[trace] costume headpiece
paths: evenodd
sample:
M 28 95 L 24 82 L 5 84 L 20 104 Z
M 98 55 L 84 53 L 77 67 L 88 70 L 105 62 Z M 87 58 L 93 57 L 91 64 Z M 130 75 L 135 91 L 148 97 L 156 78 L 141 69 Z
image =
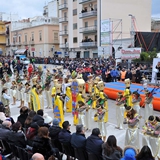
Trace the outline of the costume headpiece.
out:
M 126 111 L 129 112 L 133 109 L 131 106 L 125 106 Z

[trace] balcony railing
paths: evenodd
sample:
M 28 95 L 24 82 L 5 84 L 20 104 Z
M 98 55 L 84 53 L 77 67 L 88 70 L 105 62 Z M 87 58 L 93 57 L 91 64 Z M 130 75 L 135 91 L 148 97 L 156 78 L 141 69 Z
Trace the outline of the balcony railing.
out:
M 2 35 L 6 34 L 5 31 L 0 31 L 0 35 Z
M 59 44 L 59 40 L 58 39 L 54 39 L 53 42 L 53 44 Z
M 66 30 L 62 30 L 64 31 L 60 31 L 59 34 L 61 36 L 68 35 L 68 31 Z
M 29 42 L 31 44 L 29 45 L 34 45 L 35 44 L 34 40 Z
M 93 33 L 97 32 L 97 26 L 87 26 L 89 27 L 84 27 L 80 28 L 80 31 L 78 32 L 83 33 Z
M 15 46 L 17 44 L 14 42 L 10 44 L 12 45 L 10 46 Z
M 21 42 L 16 42 L 16 45 L 20 46 L 21 44 Z
M 59 18 L 59 23 L 68 22 L 68 18 L 66 17 L 61 17 L 63 18 Z
M 28 42 L 24 41 L 26 42 L 23 42 L 23 45 L 28 45 Z
M 85 3 L 97 1 L 98 0 L 79 0 L 79 4 L 84 4 Z
M 80 45 L 81 48 L 89 48 L 87 47 L 92 48 L 97 47 L 97 42 L 81 42 Z
M 68 4 L 66 3 L 59 5 L 59 10 L 69 9 L 68 8 Z
M 97 11 L 87 11 L 89 12 L 84 12 L 79 14 L 79 17 L 80 19 L 85 18 L 97 16 Z
M 65 44 L 60 44 L 60 48 L 63 49 L 70 47 L 69 46 L 69 44 L 67 43 Z

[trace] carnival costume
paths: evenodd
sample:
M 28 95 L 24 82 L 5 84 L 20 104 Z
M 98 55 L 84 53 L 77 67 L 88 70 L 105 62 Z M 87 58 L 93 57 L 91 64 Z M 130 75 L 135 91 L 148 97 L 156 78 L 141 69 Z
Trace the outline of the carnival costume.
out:
M 44 109 L 44 98 L 42 92 L 43 94 L 43 89 L 41 85 L 37 85 L 36 87 L 36 91 L 39 97 L 40 103 L 40 107 L 43 111 Z
M 140 105 L 139 105 L 141 100 L 140 93 L 139 95 L 138 91 L 134 91 L 133 93 L 133 97 L 132 102 L 134 110 L 137 110 L 135 111 L 139 114 L 137 115 L 140 115 Z
M 96 120 L 97 124 L 98 122 L 98 128 L 100 129 L 101 137 L 102 135 L 104 142 L 106 139 L 107 132 L 105 124 L 106 120 L 105 117 L 106 111 L 107 110 L 103 109 L 103 107 L 99 105 L 95 107 L 97 108 L 97 110 L 96 114 L 94 116 Z
M 10 89 L 11 89 L 11 95 L 13 98 L 13 105 L 17 104 L 16 103 L 17 93 L 17 85 L 15 81 L 12 81 L 12 85 Z
M 32 109 L 31 108 L 30 104 L 31 102 L 31 87 L 29 83 L 25 83 L 25 92 L 24 93 L 25 97 L 25 101 L 28 105 L 28 108 Z
M 124 114 L 125 110 L 124 103 L 125 105 L 125 100 L 122 94 L 122 92 L 119 92 L 118 94 L 118 98 L 116 100 L 116 107 L 117 105 L 116 110 L 117 124 L 117 128 L 120 129 L 124 129 L 124 123 L 123 125 L 124 119 Z
M 125 138 L 125 146 L 127 145 L 131 145 L 138 149 L 139 149 L 139 133 L 138 129 L 139 125 L 139 121 L 140 117 L 139 116 L 133 108 L 129 106 L 126 106 L 127 115 L 125 116 L 127 116 L 124 122 L 124 124 L 128 124 L 128 129 L 127 127 Z
M 45 108 L 51 109 L 52 107 L 52 103 L 51 90 L 50 92 L 51 85 L 49 80 L 46 80 L 45 86 L 45 90 L 47 103 L 47 107 Z
M 147 118 L 151 115 L 153 115 L 153 104 L 152 106 L 153 97 L 152 90 L 150 93 L 147 89 L 147 91 L 145 91 L 145 102 L 144 115 L 144 119 L 147 120 L 149 119 Z
M 155 158 L 159 158 L 160 160 L 160 118 L 154 116 L 150 116 L 146 122 L 144 128 L 143 126 L 142 134 L 143 132 L 142 145 L 148 145 L 150 147 L 152 154 Z
M 20 100 L 21 102 L 19 108 L 20 106 L 20 108 L 24 106 L 24 102 L 25 98 L 24 95 L 25 90 L 24 86 L 22 82 L 20 82 L 19 85 L 18 90 L 19 88 L 20 96 Z

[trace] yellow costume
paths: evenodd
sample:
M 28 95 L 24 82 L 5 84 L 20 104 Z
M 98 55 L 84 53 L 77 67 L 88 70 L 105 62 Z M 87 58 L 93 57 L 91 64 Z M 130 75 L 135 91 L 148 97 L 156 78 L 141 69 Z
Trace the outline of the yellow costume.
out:
M 64 123 L 64 116 L 63 107 L 63 103 L 61 99 L 60 100 L 60 96 L 57 95 L 55 98 L 55 105 L 53 113 L 54 111 L 54 117 L 58 119 L 59 119 L 60 123 L 59 124 L 61 128 L 62 126 L 63 121 Z
M 66 112 L 68 112 L 68 113 L 72 112 L 72 97 L 71 88 L 69 87 L 67 87 L 66 92 L 66 101 L 67 99 L 66 104 Z
M 41 107 L 40 106 L 40 102 L 39 97 L 36 91 L 36 88 L 32 88 L 31 91 L 31 109 L 35 111 L 39 110 Z

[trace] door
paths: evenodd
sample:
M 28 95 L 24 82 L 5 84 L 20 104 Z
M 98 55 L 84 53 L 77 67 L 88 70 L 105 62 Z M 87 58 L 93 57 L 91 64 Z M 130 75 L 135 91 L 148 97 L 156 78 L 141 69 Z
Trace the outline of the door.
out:
M 80 52 L 77 52 L 76 58 L 80 58 Z
M 91 52 L 87 51 L 84 51 L 84 58 L 89 58 L 89 53 Z

